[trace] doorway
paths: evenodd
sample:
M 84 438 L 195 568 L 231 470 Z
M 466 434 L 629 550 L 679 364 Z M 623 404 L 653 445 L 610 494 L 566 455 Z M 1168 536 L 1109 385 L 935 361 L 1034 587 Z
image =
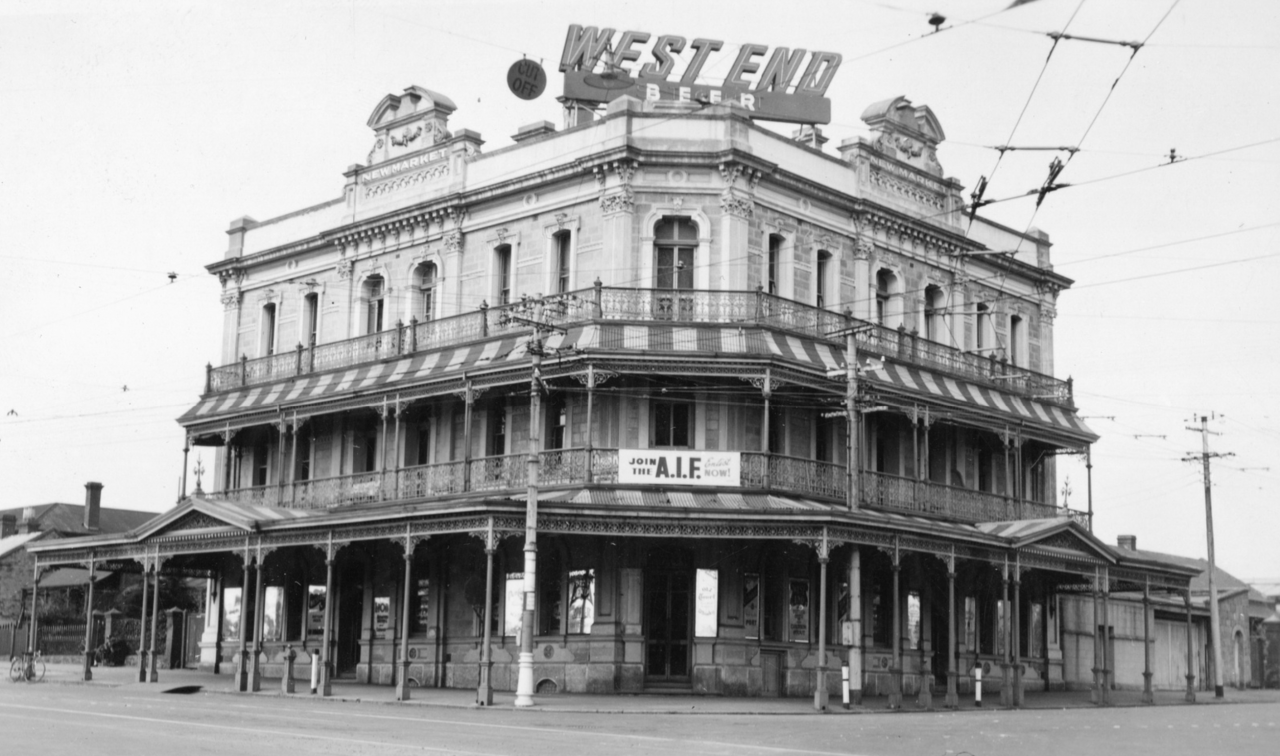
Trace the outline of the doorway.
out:
M 338 590 L 336 629 L 336 675 L 340 677 L 354 676 L 360 659 L 360 647 L 363 613 L 364 583 L 364 567 L 357 563 L 351 563 L 343 570 Z
M 651 570 L 646 572 L 644 582 L 646 635 L 645 684 L 656 683 L 690 684 L 691 624 L 692 614 L 691 609 L 690 570 Z

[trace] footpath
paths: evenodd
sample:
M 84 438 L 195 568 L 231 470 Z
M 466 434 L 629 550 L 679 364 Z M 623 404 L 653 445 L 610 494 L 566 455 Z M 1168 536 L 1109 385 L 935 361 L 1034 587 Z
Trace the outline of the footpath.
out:
M 888 714 L 931 711 L 944 713 L 942 694 L 934 694 L 932 709 L 920 708 L 914 695 L 905 697 L 900 711 L 889 711 L 885 697 L 865 697 L 861 703 L 844 710 L 839 696 L 833 697 L 826 712 L 815 711 L 811 698 L 742 698 L 684 695 L 640 694 L 597 695 L 561 693 L 538 696 L 534 707 L 516 709 L 512 692 L 494 691 L 492 709 L 540 712 L 615 714 L 767 715 Z M 92 682 L 82 681 L 82 668 L 76 664 L 48 664 L 43 684 L 82 685 L 129 689 L 133 693 L 177 694 L 201 692 L 262 697 L 316 699 L 305 680 L 296 680 L 294 694 L 283 694 L 280 678 L 263 678 L 260 693 L 237 693 L 234 674 L 215 674 L 194 670 L 159 670 L 157 683 L 139 683 L 137 667 L 94 667 Z M 444 708 L 477 708 L 474 689 L 410 688 L 410 701 L 396 702 L 394 686 L 366 685 L 348 681 L 334 681 L 330 700 Z M 1026 691 L 1023 709 L 1035 710 L 1095 708 L 1088 691 Z M 1196 705 L 1212 705 L 1280 702 L 1280 690 L 1227 690 L 1224 699 L 1215 699 L 1212 692 L 1198 691 Z M 972 694 L 961 697 L 958 712 L 1000 711 L 998 690 L 985 693 L 982 708 L 976 707 Z M 1120 690 L 1111 692 L 1113 707 L 1143 707 L 1140 691 Z M 1156 691 L 1154 706 L 1187 706 L 1183 691 Z M 0 684 L 17 685 L 38 683 L 5 683 Z

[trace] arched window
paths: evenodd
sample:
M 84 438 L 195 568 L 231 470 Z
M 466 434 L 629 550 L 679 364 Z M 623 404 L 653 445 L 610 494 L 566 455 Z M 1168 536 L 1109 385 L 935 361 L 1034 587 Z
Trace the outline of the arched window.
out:
M 687 218 L 665 218 L 655 226 L 656 274 L 655 288 L 664 289 L 693 289 L 693 274 L 698 236 L 698 227 Z
M 938 285 L 928 285 L 925 290 L 924 305 L 924 323 L 923 331 L 926 339 L 936 342 L 944 341 L 945 321 L 943 317 L 943 312 L 945 308 L 945 294 Z
M 554 292 L 561 294 L 568 292 L 571 286 L 571 235 L 569 231 L 560 231 L 554 235 L 553 239 L 555 274 L 554 285 Z
M 988 305 L 984 303 L 977 304 L 976 332 L 975 336 L 976 346 L 976 351 L 982 353 L 994 346 L 989 333 L 990 325 L 990 313 Z
M 1025 330 L 1022 317 L 1017 315 L 1011 315 L 1009 323 L 1009 362 L 1016 366 L 1026 366 L 1026 356 L 1023 342 L 1025 338 Z
M 819 249 L 816 260 L 816 307 L 825 308 L 829 304 L 830 273 L 832 257 L 830 252 Z
M 372 275 L 365 280 L 364 287 L 364 299 L 366 312 L 365 323 L 365 334 L 377 333 L 384 330 L 385 304 L 385 282 L 381 275 Z
M 691 290 L 694 285 L 694 272 L 698 235 L 698 227 L 687 218 L 664 218 L 655 226 L 655 290 Z M 694 303 L 692 296 L 675 296 L 658 291 L 654 300 L 654 317 L 661 319 L 674 319 L 683 320 L 692 315 Z
M 318 342 L 319 297 L 318 293 L 310 293 L 304 296 L 303 309 L 303 327 L 302 336 L 307 346 L 315 346 Z
M 260 356 L 268 356 L 275 353 L 276 345 L 276 303 L 268 303 L 263 305 L 260 324 Z
M 499 306 L 511 303 L 513 270 L 512 263 L 512 247 L 507 244 L 501 244 L 495 250 L 494 268 L 496 279 L 496 301 Z
M 876 275 L 876 318 L 878 323 L 885 326 L 896 327 L 900 322 L 901 316 L 898 285 L 898 277 L 890 269 L 880 269 Z
M 784 237 L 778 234 L 770 234 L 768 238 L 768 245 L 765 275 L 765 289 L 768 294 L 779 295 L 781 290 L 781 262 Z
M 424 262 L 415 269 L 415 282 L 417 290 L 417 297 L 413 314 L 419 321 L 429 321 L 434 319 L 435 301 L 435 291 L 437 280 L 437 269 L 434 262 Z

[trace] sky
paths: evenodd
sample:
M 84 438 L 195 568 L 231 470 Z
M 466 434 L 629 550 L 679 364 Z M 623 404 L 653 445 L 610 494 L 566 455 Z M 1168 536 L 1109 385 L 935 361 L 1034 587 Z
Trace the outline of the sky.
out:
M 1142 549 L 1202 557 L 1206 554 L 1204 489 L 1200 462 L 1199 416 L 1209 417 L 1211 465 L 1217 563 L 1241 578 L 1280 577 L 1280 388 L 1280 313 L 1270 306 L 1280 280 L 1280 143 L 1280 4 L 1264 0 L 1041 0 L 1011 9 L 1008 0 L 717 2 L 374 2 L 364 3 L 0 2 L 0 446 L 0 509 L 83 499 L 85 481 L 102 481 L 104 505 L 161 512 L 175 504 L 183 471 L 183 433 L 174 419 L 198 400 L 206 363 L 218 360 L 222 312 L 217 281 L 203 269 L 223 256 L 230 220 L 247 214 L 262 220 L 339 196 L 346 166 L 363 161 L 373 141 L 365 119 L 383 96 L 416 84 L 446 94 L 459 106 L 449 126 L 479 131 L 490 149 L 503 148 L 521 125 L 544 120 L 560 125 L 558 59 L 570 23 L 726 40 L 726 48 L 704 71 L 708 79 L 724 77 L 737 45 L 755 43 L 839 52 L 844 60 L 830 87 L 829 153 L 845 138 L 869 135 L 859 116 L 868 104 L 902 94 L 933 109 L 946 133 L 939 162 L 970 191 L 981 175 L 991 179 L 982 215 L 1017 229 L 1040 228 L 1052 236 L 1054 269 L 1077 282 L 1060 296 L 1055 331 L 1055 374 L 1073 378 L 1078 411 L 1103 438 L 1093 447 L 1092 497 L 1098 537 L 1135 534 Z M 992 150 L 997 145 L 1081 147 L 1058 179 L 1073 186 L 1049 194 L 1038 211 L 1025 193 L 1043 183 L 1052 152 Z M 541 61 L 552 79 L 542 98 L 523 102 L 506 90 L 505 70 L 522 56 Z M 1060 463 L 1058 485 L 1069 506 L 1085 510 L 1089 480 L 1082 458 Z M 1132 47 L 1046 36 L 1058 33 L 1147 44 Z M 212 449 L 196 448 L 188 462 L 212 467 Z M 927 22 L 933 11 L 947 17 L 936 34 Z

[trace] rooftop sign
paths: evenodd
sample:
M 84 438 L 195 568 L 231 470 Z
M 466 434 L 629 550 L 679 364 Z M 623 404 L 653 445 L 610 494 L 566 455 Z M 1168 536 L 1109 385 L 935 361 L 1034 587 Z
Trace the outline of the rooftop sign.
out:
M 564 73 L 564 97 L 569 100 L 603 103 L 625 95 L 653 101 L 686 101 L 706 103 L 737 102 L 757 119 L 821 125 L 830 122 L 830 101 L 824 95 L 843 58 L 837 53 L 778 47 L 771 52 L 767 45 L 741 44 L 722 83 L 698 83 L 698 77 L 725 42 L 701 37 L 688 42 L 683 36 L 660 35 L 648 50 L 648 59 L 641 65 L 628 67 L 629 63 L 639 63 L 652 36 L 647 32 L 623 31 L 614 43 L 615 29 L 573 25 L 569 26 L 559 70 Z M 687 49 L 692 53 L 678 80 L 671 81 L 678 55 Z M 603 71 L 595 71 L 604 58 Z

